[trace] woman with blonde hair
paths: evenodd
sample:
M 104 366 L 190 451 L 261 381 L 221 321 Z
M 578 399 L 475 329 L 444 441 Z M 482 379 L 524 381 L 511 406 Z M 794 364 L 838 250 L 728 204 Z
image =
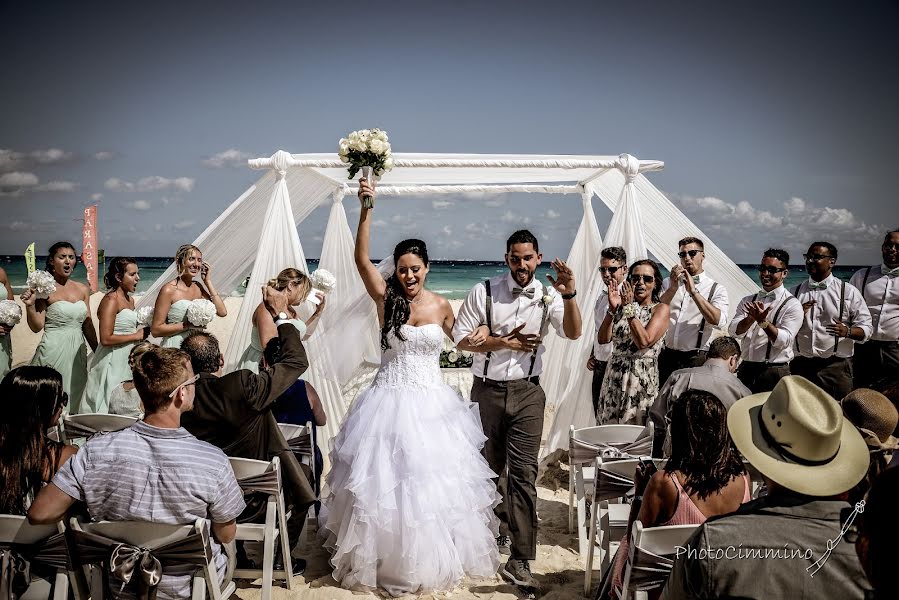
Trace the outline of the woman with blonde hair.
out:
M 133 369 L 135 364 L 146 351 L 156 347 L 156 345 L 145 340 L 137 343 L 131 349 L 127 360 L 129 376 L 110 391 L 109 400 L 109 414 L 114 414 L 142 418 L 144 411 L 140 398 L 133 381 Z
M 325 305 L 325 295 L 317 291 L 319 303 L 312 314 L 305 322 L 300 319 L 295 307 L 304 302 L 312 289 L 311 283 L 307 275 L 295 268 L 290 267 L 283 270 L 274 278 L 270 279 L 266 285 L 276 290 L 286 292 L 288 297 L 289 312 L 288 317 L 297 329 L 303 339 L 308 337 L 307 333 L 308 329 L 320 315 Z M 253 330 L 250 343 L 241 357 L 237 369 L 247 369 L 259 373 L 259 364 L 263 357 L 263 350 L 270 340 L 277 337 L 277 329 L 273 318 L 261 301 L 253 313 Z
M 162 287 L 155 303 L 151 334 L 162 339 L 160 346 L 179 348 L 190 329 L 197 327 L 188 322 L 186 316 L 187 310 L 193 300 L 206 299 L 214 303 L 217 317 L 227 317 L 227 308 L 212 283 L 211 276 L 211 265 L 203 260 L 202 253 L 196 246 L 186 244 L 179 247 L 174 258 L 179 274 L 177 278 Z M 202 287 L 196 279 L 202 280 Z

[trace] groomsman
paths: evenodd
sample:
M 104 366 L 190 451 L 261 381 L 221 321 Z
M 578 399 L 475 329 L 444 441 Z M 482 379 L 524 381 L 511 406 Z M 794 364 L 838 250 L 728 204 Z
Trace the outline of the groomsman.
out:
M 600 294 L 595 305 L 594 314 L 595 328 L 592 352 L 587 362 L 587 369 L 593 372 L 592 386 L 593 414 L 597 413 L 601 388 L 608 361 L 612 351 L 612 342 L 601 344 L 598 340 L 599 330 L 608 308 L 608 290 L 621 285 L 627 272 L 627 262 L 625 250 L 621 247 L 609 247 L 601 250 L 600 267 L 600 272 L 602 280 L 606 287 Z
M 508 468 L 508 477 L 504 497 L 495 512 L 501 521 L 501 532 L 507 531 L 511 537 L 510 558 L 500 571 L 504 578 L 520 586 L 536 589 L 540 586 L 531 573 L 529 562 L 535 559 L 537 538 L 536 492 L 537 462 L 543 428 L 545 395 L 538 381 L 543 369 L 544 337 L 551 325 L 561 337 L 576 339 L 581 335 L 581 316 L 575 299 L 576 291 L 573 272 L 563 261 L 556 259 L 552 264 L 556 277 L 548 276 L 551 286 L 542 284 L 533 277 L 542 260 L 536 237 L 527 230 L 515 231 L 507 241 L 505 259 L 510 272 L 475 285 L 461 307 L 452 332 L 458 348 L 475 352 L 472 371 L 475 376 L 470 399 L 478 404 L 486 440 L 484 454 L 493 472 L 501 476 Z M 486 325 L 491 335 L 482 343 L 473 346 L 472 339 L 481 325 Z M 506 535 L 502 535 L 496 540 L 501 549 L 506 543 Z
M 793 342 L 803 320 L 803 307 L 785 288 L 782 283 L 788 275 L 789 255 L 784 249 L 770 249 L 765 251 L 758 269 L 762 290 L 742 299 L 728 328 L 730 334 L 740 339 L 743 359 L 738 369 L 738 378 L 754 393 L 770 392 L 781 378 L 790 374 L 789 364 L 793 357 Z
M 854 383 L 856 388 L 869 386 L 887 377 L 894 379 L 899 378 L 899 230 L 893 230 L 886 233 L 881 247 L 883 263 L 857 271 L 850 280 L 851 284 L 861 291 L 872 318 L 872 333 L 868 341 L 856 347 L 853 359 Z
M 714 328 L 723 328 L 727 319 L 729 303 L 727 290 L 704 272 L 704 242 L 696 237 L 687 237 L 679 241 L 679 264 L 672 267 L 669 276 L 662 285 L 661 303 L 670 304 L 670 318 L 665 340 L 665 347 L 659 355 L 659 385 L 663 385 L 673 371 L 703 365 Z
M 850 361 L 856 342 L 863 342 L 871 335 L 872 325 L 870 312 L 860 292 L 853 286 L 834 277 L 831 272 L 838 256 L 836 247 L 828 242 L 813 242 L 804 256 L 809 279 L 794 288 L 793 295 L 801 302 L 804 313 L 803 322 L 797 334 L 795 345 L 797 353 L 790 366 L 791 374 L 803 376 L 823 389 L 835 399 L 840 400 L 853 389 L 852 365 Z

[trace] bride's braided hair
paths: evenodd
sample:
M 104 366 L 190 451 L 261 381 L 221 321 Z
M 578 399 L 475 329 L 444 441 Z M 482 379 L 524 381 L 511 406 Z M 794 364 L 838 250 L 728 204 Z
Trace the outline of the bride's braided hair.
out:
M 381 329 L 380 340 L 382 351 L 386 351 L 391 347 L 388 340 L 388 336 L 391 328 L 398 339 L 406 341 L 401 332 L 401 326 L 407 322 L 411 313 L 410 302 L 395 272 L 386 281 L 386 289 L 384 299 L 384 323 Z M 427 268 L 429 262 L 426 244 L 420 239 L 406 239 L 397 244 L 393 253 L 394 265 L 396 265 L 401 257 L 407 254 L 413 254 L 419 257 Z

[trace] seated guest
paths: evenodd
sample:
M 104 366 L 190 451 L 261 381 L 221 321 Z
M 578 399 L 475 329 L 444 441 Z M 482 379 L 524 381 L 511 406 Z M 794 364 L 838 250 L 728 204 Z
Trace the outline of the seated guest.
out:
M 882 264 L 861 269 L 852 276 L 849 282 L 861 292 L 872 318 L 872 334 L 865 343 L 856 345 L 853 359 L 854 387 L 869 387 L 882 378 L 899 376 L 899 277 L 899 230 L 893 230 L 886 233 L 881 246 Z
M 263 302 L 276 321 L 281 348 L 280 360 L 265 371 L 258 374 L 244 368 L 221 376 L 216 375 L 224 363 L 217 339 L 205 331 L 192 331 L 182 344 L 182 348 L 189 356 L 194 370 L 199 376 L 196 386 L 196 400 L 192 411 L 183 418 L 184 427 L 199 438 L 221 448 L 227 455 L 266 461 L 277 455 L 280 459 L 287 503 L 295 507 L 288 525 L 291 544 L 298 540 L 307 509 L 316 499 L 313 489 L 280 431 L 272 410 L 273 404 L 300 376 L 308 366 L 306 353 L 298 332 L 287 316 L 287 294 L 266 286 L 263 290 Z
M 600 403 L 600 395 L 607 364 L 612 352 L 612 343 L 599 343 L 599 330 L 608 310 L 609 289 L 613 287 L 620 291 L 620 287 L 624 280 L 627 272 L 627 262 L 625 250 L 621 247 L 609 247 L 602 250 L 600 256 L 600 274 L 605 288 L 601 291 L 594 307 L 594 321 L 596 330 L 590 355 L 587 362 L 587 369 L 592 371 L 592 386 L 593 408 L 594 414 L 598 411 Z
M 676 400 L 688 390 L 698 390 L 711 393 L 728 409 L 738 400 L 751 394 L 750 390 L 734 375 L 741 355 L 740 347 L 733 337 L 723 336 L 715 339 L 710 345 L 706 361 L 702 366 L 677 370 L 668 379 L 662 388 L 650 412 L 650 417 L 654 424 L 655 438 L 653 446 L 656 455 L 661 456 L 668 428 L 668 415 Z
M 143 417 L 143 409 L 138 392 L 134 385 L 133 378 L 122 382 L 112 389 L 109 398 L 109 414 L 129 416 L 139 418 Z M 128 368 L 133 371 L 135 363 L 146 351 L 157 346 L 150 342 L 144 341 L 137 344 L 131 349 L 128 359 Z
M 790 373 L 789 363 L 793 358 L 793 342 L 803 320 L 803 310 L 801 304 L 783 286 L 784 279 L 788 276 L 789 255 L 785 250 L 768 249 L 764 253 L 758 269 L 762 290 L 742 299 L 728 328 L 728 332 L 741 340 L 743 359 L 738 371 L 738 377 L 754 393 L 771 391 L 779 380 Z
M 711 393 L 698 390 L 687 390 L 675 400 L 671 410 L 671 433 L 672 453 L 663 471 L 652 473 L 654 467 L 639 467 L 635 477 L 636 498 L 632 508 L 628 526 L 628 533 L 635 519 L 639 519 L 645 527 L 676 525 L 701 524 L 711 517 L 730 513 L 751 499 L 751 484 L 740 457 L 727 430 L 727 411 L 723 403 Z M 613 585 L 617 591 L 621 589 L 623 570 L 628 554 L 629 540 L 626 534 L 616 555 Z
M 85 501 L 92 520 L 130 520 L 169 524 L 191 524 L 199 518 L 210 520 L 214 560 L 221 580 L 224 575 L 227 561 L 219 543 L 232 542 L 236 533 L 236 518 L 245 507 L 241 491 L 227 458 L 221 450 L 197 439 L 180 426 L 181 416 L 193 406 L 196 377 L 185 352 L 170 348 L 153 348 L 144 353 L 134 367 L 134 381 L 146 411 L 143 419 L 125 430 L 92 437 L 37 496 L 28 513 L 31 523 L 53 523 L 61 519 L 76 500 Z M 193 567 L 172 567 L 165 570 L 157 591 L 160 599 L 190 598 Z M 110 576 L 113 595 L 133 595 L 137 577 L 129 585 Z
M 897 439 L 892 435 L 899 422 L 899 412 L 889 399 L 882 394 L 870 389 L 860 388 L 849 393 L 841 402 L 844 417 L 854 424 L 864 438 L 870 453 L 870 464 L 867 476 L 853 490 L 849 498 L 851 504 L 863 499 L 875 478 L 887 467 L 897 445 Z
M 859 534 L 856 544 L 856 551 L 869 581 L 874 588 L 874 593 L 867 597 L 871 600 L 885 600 L 899 597 L 899 581 L 895 574 L 895 549 L 896 541 L 899 537 L 899 514 L 896 510 L 896 498 L 899 498 L 899 469 L 890 469 L 877 477 L 867 498 L 864 512 L 860 517 L 858 530 Z
M 62 376 L 52 368 L 41 366 L 22 366 L 9 371 L 0 383 L 0 411 L 4 415 L 0 422 L 0 514 L 24 515 L 39 491 L 69 459 L 78 449 L 50 439 L 47 434 L 48 429 L 56 426 L 69 398 L 63 390 Z
M 780 380 L 772 392 L 756 394 L 738 401 L 729 410 L 726 423 L 737 448 L 765 479 L 769 494 L 740 507 L 735 513 L 710 520 L 699 527 L 676 558 L 662 597 L 668 599 L 730 598 L 753 599 L 788 598 L 839 598 L 843 600 L 863 599 L 868 584 L 852 545 L 841 543 L 843 522 L 850 512 L 846 492 L 863 478 L 870 462 L 864 440 L 850 422 L 842 417 L 840 407 L 827 393 L 804 378 L 789 375 Z
M 821 388 L 835 399 L 842 398 L 852 390 L 853 380 L 851 359 L 857 342 L 864 342 L 871 335 L 872 327 L 871 315 L 863 297 L 855 287 L 834 277 L 832 271 L 837 259 L 837 248 L 828 242 L 813 242 L 804 256 L 809 278 L 793 289 L 792 294 L 801 302 L 804 312 L 803 321 L 796 336 L 796 355 L 790 365 L 790 374 L 802 376 Z

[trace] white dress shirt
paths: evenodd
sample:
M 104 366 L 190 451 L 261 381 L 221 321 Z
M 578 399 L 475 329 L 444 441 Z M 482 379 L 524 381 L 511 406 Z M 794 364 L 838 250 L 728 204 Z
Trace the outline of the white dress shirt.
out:
M 613 345 L 611 341 L 604 344 L 598 343 L 598 332 L 607 312 L 609 304 L 609 300 L 608 289 L 601 292 L 596 302 L 594 312 L 594 320 L 595 326 L 593 334 L 593 357 L 597 360 L 607 362 L 612 354 Z
M 830 275 L 819 284 L 826 284 L 826 289 L 811 289 L 810 284 L 820 285 L 808 279 L 792 290 L 801 304 L 814 300 L 816 303 L 805 312 L 802 324 L 796 337 L 796 344 L 799 355 L 809 358 L 817 357 L 828 358 L 834 355 L 843 358 L 852 357 L 854 350 L 854 340 L 848 337 L 840 338 L 834 353 L 835 336 L 826 331 L 825 327 L 840 317 L 840 300 L 842 284 L 840 280 Z M 842 321 L 851 327 L 858 327 L 863 330 L 865 339 L 870 337 L 872 329 L 871 315 L 860 292 L 854 286 L 846 284 L 845 291 Z
M 543 312 L 543 286 L 535 277 L 525 289 L 534 289 L 533 300 L 522 294 L 513 296 L 513 289 L 519 286 L 508 273 L 490 279 L 492 302 L 492 333 L 499 336 L 508 334 L 521 324 L 526 324 L 521 333 L 528 334 L 538 334 Z M 481 281 L 470 291 L 458 313 L 453 330 L 453 338 L 457 344 L 479 327 L 487 324 L 486 313 L 486 285 Z M 498 381 L 510 381 L 527 377 L 530 369 L 532 353 L 503 349 L 492 353 L 486 377 Z M 560 336 L 566 337 L 563 328 L 564 304 L 560 294 L 547 284 L 548 293 L 552 300 L 548 308 L 544 331 L 539 333 L 545 337 L 550 324 Z M 471 369 L 475 377 L 483 377 L 486 352 L 475 352 Z M 542 374 L 542 358 L 546 345 L 539 344 L 531 377 Z
M 899 341 L 899 273 L 892 271 L 884 265 L 872 267 L 868 277 L 867 286 L 862 290 L 866 268 L 856 272 L 850 280 L 851 284 L 861 291 L 871 314 L 873 331 L 869 339 L 880 341 Z
M 768 335 L 755 321 L 741 337 L 736 334 L 738 325 L 745 319 L 753 319 L 748 315 L 747 306 L 753 302 L 760 302 L 766 307 L 772 306 L 767 318 L 778 330 L 776 338 L 771 344 L 771 352 L 767 360 L 771 363 L 785 363 L 793 360 L 793 343 L 796 335 L 802 324 L 803 314 L 801 303 L 792 296 L 782 284 L 767 294 L 762 289 L 757 293 L 745 297 L 740 301 L 735 314 L 728 327 L 729 334 L 740 339 L 742 356 L 742 360 L 765 363 L 769 340 Z
M 665 340 L 665 347 L 680 351 L 703 350 L 708 350 L 712 334 L 715 328 L 723 329 L 727 321 L 729 304 L 727 290 L 722 284 L 718 285 L 710 301 L 713 306 L 720 310 L 720 317 L 717 323 L 706 322 L 701 341 L 697 348 L 697 339 L 699 335 L 700 325 L 703 318 L 696 303 L 688 293 L 685 284 L 681 283 L 670 304 L 670 318 Z M 699 275 L 699 281 L 695 286 L 697 293 L 707 300 L 712 287 L 716 282 L 704 272 Z M 665 278 L 661 290 L 662 295 L 670 286 L 670 278 Z

